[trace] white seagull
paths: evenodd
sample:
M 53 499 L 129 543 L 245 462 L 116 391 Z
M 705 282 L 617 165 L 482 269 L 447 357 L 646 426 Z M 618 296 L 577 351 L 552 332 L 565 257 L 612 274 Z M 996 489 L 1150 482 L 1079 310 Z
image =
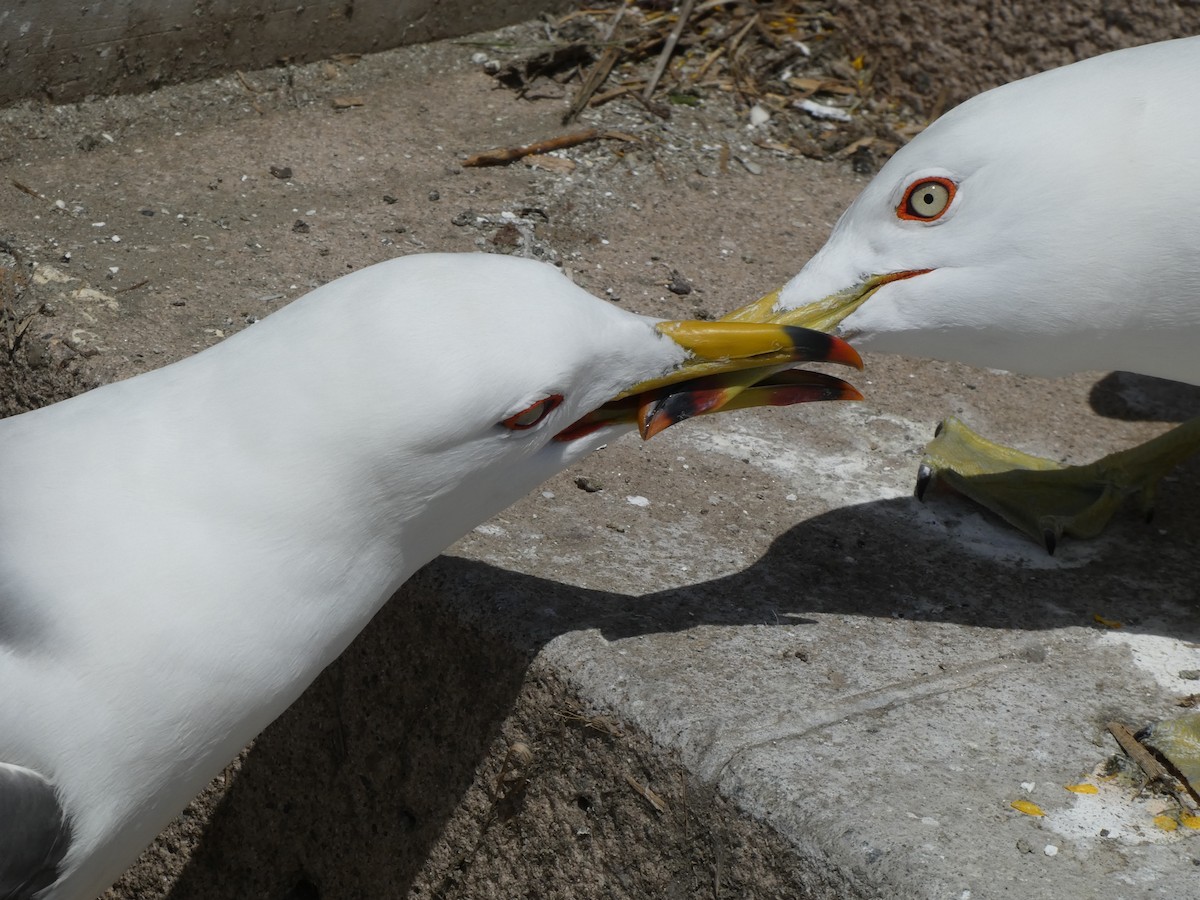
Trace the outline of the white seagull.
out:
M 785 322 L 836 331 L 862 348 L 1050 376 L 1086 370 L 1125 370 L 1200 385 L 1200 68 L 1200 36 L 1109 53 L 985 92 L 947 113 L 894 155 L 841 217 L 826 244 L 785 287 L 729 315 L 730 320 Z M 1088 537 L 1098 532 L 1125 495 L 1139 495 L 1148 510 L 1160 475 L 1200 446 L 1200 422 L 1189 423 L 1153 442 L 1085 467 L 1068 467 L 989 444 L 952 419 L 941 430 L 918 477 L 919 496 L 936 468 L 952 484 L 1053 548 L 1062 532 Z
M 465 532 L 633 423 L 647 434 L 704 409 L 728 372 L 751 367 L 766 379 L 744 406 L 859 397 L 852 387 L 828 376 L 777 371 L 803 358 L 858 364 L 855 352 L 837 338 L 796 328 L 707 322 L 665 322 L 631 314 L 591 296 L 549 265 L 506 257 L 457 254 L 407 257 L 376 265 L 321 287 L 252 327 L 180 363 L 0 422 L 0 897 L 4 900 L 93 900 L 236 753 L 291 703 L 413 572 Z M 666 417 L 650 408 L 663 395 L 698 398 Z

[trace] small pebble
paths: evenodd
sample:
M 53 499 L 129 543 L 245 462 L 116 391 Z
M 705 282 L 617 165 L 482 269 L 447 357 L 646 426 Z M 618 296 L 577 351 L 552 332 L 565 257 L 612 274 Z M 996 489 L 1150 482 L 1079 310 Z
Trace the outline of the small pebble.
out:
M 874 174 L 877 168 L 874 158 L 869 148 L 865 146 L 861 146 L 855 150 L 851 156 L 852 169 L 856 174 L 865 175 L 870 175 Z
M 603 490 L 603 485 L 600 481 L 589 478 L 585 476 L 577 476 L 574 480 L 577 487 L 586 492 L 591 493 L 598 492 Z
M 764 170 L 762 166 L 750 160 L 741 157 L 737 157 L 738 160 L 749 173 L 755 175 L 762 175 Z
M 428 199 L 431 201 L 438 201 L 440 198 L 440 193 L 436 190 L 431 190 L 428 195 Z
M 650 500 L 644 496 L 638 495 L 628 495 L 625 499 L 630 504 L 638 507 L 645 508 L 650 505 Z
M 270 174 L 278 179 L 285 180 L 290 179 L 293 173 L 291 167 L 287 166 L 279 166 L 271 165 L 269 168 Z
M 1045 855 L 1049 857 L 1053 857 L 1057 855 L 1059 851 L 1058 847 L 1054 845 L 1046 845 L 1043 851 Z
M 666 286 L 669 291 L 680 296 L 691 294 L 694 289 L 690 282 L 677 270 L 671 269 L 668 282 Z

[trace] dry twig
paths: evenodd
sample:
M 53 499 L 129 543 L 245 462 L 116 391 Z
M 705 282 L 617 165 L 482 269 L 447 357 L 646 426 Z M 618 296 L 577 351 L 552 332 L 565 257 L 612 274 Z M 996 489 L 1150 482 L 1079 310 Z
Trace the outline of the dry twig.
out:
M 149 283 L 149 279 L 146 278 L 132 284 L 115 290 L 114 293 L 123 293 L 132 291 L 145 286 Z
M 251 83 L 241 70 L 237 70 L 236 74 L 241 84 L 250 96 L 249 101 L 251 105 L 259 115 L 264 115 L 264 111 L 259 105 L 254 95 L 261 93 L 264 89 L 259 88 Z
M 621 56 L 621 49 L 609 46 L 589 71 L 585 79 L 567 111 L 562 118 L 563 124 L 568 124 L 576 118 L 589 103 L 592 97 L 608 77 Z
M 10 179 L 14 187 L 30 196 L 40 200 L 47 201 L 49 198 L 32 188 L 26 185 L 14 178 L 15 179 Z
M 589 103 L 592 97 L 607 78 L 622 55 L 623 49 L 618 46 L 609 46 L 588 72 L 570 107 L 563 117 L 563 124 L 568 124 L 576 118 Z M 623 3 L 614 15 L 602 39 L 604 43 L 610 42 L 624 14 L 626 8 Z
M 596 107 L 631 92 L 636 91 L 644 85 L 644 81 L 631 81 L 609 90 L 601 94 L 596 94 L 589 102 L 589 106 Z
M 463 167 L 480 167 L 505 165 L 533 154 L 544 154 L 555 150 L 564 149 L 595 140 L 608 139 L 635 141 L 633 136 L 619 132 L 603 131 L 594 128 L 511 148 L 497 148 L 474 154 L 461 162 Z
M 759 21 L 759 15 L 757 12 L 752 15 L 750 19 L 730 41 L 728 47 L 728 54 L 731 59 L 750 30 L 754 28 Z
M 685 0 L 680 9 L 678 20 L 668 37 L 643 94 L 643 99 L 649 102 L 652 95 L 672 55 L 680 37 L 690 18 L 694 4 L 694 0 Z
M 261 93 L 264 89 L 258 87 L 251 83 L 246 76 L 241 70 L 237 70 L 236 74 L 240 82 L 246 91 L 254 94 Z
M 1106 727 L 1121 747 L 1145 773 L 1149 782 L 1158 784 L 1168 791 L 1190 815 L 1198 815 L 1198 807 L 1188 788 L 1166 769 L 1126 726 L 1117 722 L 1109 722 Z
M 666 801 L 649 787 L 640 783 L 627 773 L 623 776 L 630 787 L 647 801 L 656 812 L 663 814 L 667 812 L 668 808 Z

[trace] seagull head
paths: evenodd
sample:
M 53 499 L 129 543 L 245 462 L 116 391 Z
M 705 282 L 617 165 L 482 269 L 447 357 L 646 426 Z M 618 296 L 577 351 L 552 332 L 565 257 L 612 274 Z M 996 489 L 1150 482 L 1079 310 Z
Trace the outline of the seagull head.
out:
M 456 462 L 456 491 L 463 478 L 474 483 L 476 493 L 496 493 L 501 506 L 624 431 L 635 430 L 646 440 L 678 421 L 726 409 L 862 398 L 852 386 L 827 374 L 794 370 L 795 363 L 814 361 L 861 367 L 861 359 L 847 343 L 822 332 L 787 325 L 658 319 L 630 313 L 579 288 L 552 266 L 508 257 L 472 255 L 428 255 L 413 262 L 403 281 L 406 304 L 403 340 L 411 348 L 410 377 L 420 389 L 409 394 L 411 427 L 404 446 Z M 405 266 L 401 260 L 392 266 L 397 276 Z
M 1120 368 L 1177 378 L 1195 369 L 1192 352 L 1170 353 L 1181 326 L 1200 328 L 1196 299 L 1200 294 L 1200 179 L 1200 124 L 1177 109 L 1177 88 L 1200 77 L 1200 43 L 1193 39 L 1121 51 L 1028 78 L 979 95 L 940 118 L 890 159 L 836 224 L 826 244 L 785 287 L 728 316 L 734 320 L 783 322 L 834 331 L 865 349 L 952 360 L 1036 374 L 1056 375 L 1079 370 Z
M 329 283 L 212 350 L 245 363 L 254 371 L 240 375 L 237 365 L 221 366 L 225 384 L 258 385 L 259 398 L 238 396 L 239 416 L 263 465 L 280 485 L 270 495 L 312 508 L 307 518 L 330 519 L 333 506 L 345 503 L 348 528 L 373 528 L 384 517 L 403 533 L 406 557 L 430 558 L 463 533 L 621 432 L 636 429 L 647 439 L 673 423 L 720 409 L 861 397 L 853 387 L 829 375 L 790 370 L 798 362 L 815 361 L 862 365 L 853 348 L 828 334 L 786 325 L 657 319 L 634 314 L 590 295 L 549 264 L 509 257 L 478 254 L 421 254 L 381 263 Z M 276 370 L 263 384 L 264 360 Z M 242 341 L 254 343 L 254 353 L 241 352 Z

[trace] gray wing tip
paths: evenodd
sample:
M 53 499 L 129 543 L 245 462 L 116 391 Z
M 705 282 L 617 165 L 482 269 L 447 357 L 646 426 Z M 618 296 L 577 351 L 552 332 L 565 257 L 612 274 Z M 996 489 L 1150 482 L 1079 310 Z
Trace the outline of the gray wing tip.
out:
M 60 866 L 73 838 L 71 824 L 51 782 L 34 770 L 0 761 L 0 900 L 30 900 L 38 892 L 54 883 L 60 876 Z

